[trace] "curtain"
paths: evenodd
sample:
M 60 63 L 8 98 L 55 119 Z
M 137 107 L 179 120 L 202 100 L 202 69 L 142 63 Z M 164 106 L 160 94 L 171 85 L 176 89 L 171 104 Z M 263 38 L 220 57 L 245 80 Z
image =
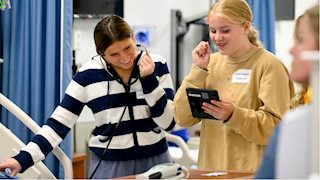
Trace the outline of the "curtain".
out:
M 265 48 L 269 51 L 273 53 L 275 53 L 275 13 L 274 0 L 247 0 L 247 1 L 251 8 L 253 12 L 253 24 L 256 28 L 258 30 L 260 39 L 264 45 Z
M 72 51 L 72 36 L 73 26 L 72 28 L 73 22 L 73 0 L 61 0 L 60 3 L 63 2 L 62 9 L 60 9 L 62 17 L 62 30 L 60 30 L 64 33 L 60 36 L 60 43 L 62 47 L 62 53 L 60 53 L 60 60 L 62 61 L 60 65 L 60 100 L 62 100 L 65 91 L 72 78 L 72 58 L 73 60 Z M 69 133 L 65 139 L 60 145 L 60 146 L 68 156 L 71 160 L 72 158 L 73 149 L 72 136 L 72 132 L 69 132 Z M 62 165 L 60 163 L 59 170 L 59 178 L 63 178 L 64 176 L 64 170 Z
M 65 89 L 72 76 L 71 66 L 72 60 L 71 38 L 72 24 L 72 0 L 48 0 L 44 1 L 34 0 L 11 0 L 11 9 L 1 12 L 3 40 L 3 59 L 4 57 L 2 84 L 2 93 L 21 108 L 41 126 L 42 126 L 52 113 L 58 104 Z M 3 108 L 2 109 L 0 121 L 22 140 L 25 143 L 29 142 L 34 135 L 31 131 L 11 114 Z M 60 169 L 58 161 L 51 152 L 44 161 L 47 166 L 57 178 L 63 178 Z M 65 153 L 70 157 L 72 153 L 71 132 L 61 146 Z
M 3 67 L 2 69 L 3 54 L 3 39 L 2 41 L 3 37 L 2 27 L 2 23 L 1 12 L 0 15 L 0 92 L 2 92 L 2 77 L 3 77 L 2 73 L 3 69 L 2 71 Z M 0 118 L 1 116 L 1 108 L 0 110 Z

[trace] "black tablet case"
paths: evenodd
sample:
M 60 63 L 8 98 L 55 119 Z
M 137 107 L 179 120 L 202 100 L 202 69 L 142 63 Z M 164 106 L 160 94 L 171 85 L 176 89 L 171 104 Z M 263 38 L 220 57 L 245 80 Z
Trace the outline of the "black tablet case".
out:
M 214 90 L 207 89 L 191 88 L 186 88 L 186 92 L 188 97 L 189 104 L 192 112 L 193 117 L 200 118 L 212 119 L 216 119 L 216 118 L 204 112 L 205 111 L 201 108 L 204 101 L 210 103 L 210 100 L 214 99 L 219 101 L 219 98 L 218 91 Z

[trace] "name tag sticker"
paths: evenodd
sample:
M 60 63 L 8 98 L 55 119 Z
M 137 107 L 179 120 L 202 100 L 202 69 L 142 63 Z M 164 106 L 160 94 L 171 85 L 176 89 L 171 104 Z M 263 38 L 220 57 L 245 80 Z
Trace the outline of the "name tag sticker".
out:
M 139 99 L 144 99 L 144 95 L 142 89 L 141 91 L 137 91 L 136 94 L 136 98 Z
M 251 69 L 240 69 L 238 70 L 233 74 L 232 79 L 232 83 L 248 83 L 250 81 L 251 73 Z

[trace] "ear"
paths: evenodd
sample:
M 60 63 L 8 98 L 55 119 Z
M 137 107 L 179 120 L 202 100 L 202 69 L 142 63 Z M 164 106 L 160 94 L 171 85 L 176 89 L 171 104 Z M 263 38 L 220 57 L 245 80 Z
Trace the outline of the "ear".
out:
M 251 22 L 247 21 L 246 21 L 243 26 L 245 31 L 247 32 L 248 31 L 251 29 Z
M 102 57 L 106 57 L 105 56 L 103 51 L 98 51 L 100 56 Z

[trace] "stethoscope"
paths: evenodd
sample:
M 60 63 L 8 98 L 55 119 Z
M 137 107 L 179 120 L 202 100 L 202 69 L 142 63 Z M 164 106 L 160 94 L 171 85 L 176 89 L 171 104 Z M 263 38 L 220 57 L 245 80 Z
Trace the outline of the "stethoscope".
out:
M 123 83 L 123 82 L 120 77 L 115 77 L 113 73 L 110 72 L 110 71 L 112 67 L 110 63 L 106 60 L 103 58 L 101 54 L 99 54 L 97 55 L 92 57 L 92 60 L 96 60 L 98 59 L 94 59 L 99 56 L 99 60 L 101 64 L 107 73 L 114 79 L 119 83 L 126 86 L 130 86 L 136 82 L 140 78 L 140 74 L 138 72 L 138 74 L 134 79 L 132 82 L 131 79 L 132 81 L 131 77 L 128 84 Z M 137 47 L 141 47 L 146 53 L 148 56 L 149 54 L 149 52 L 148 52 L 146 47 L 140 44 L 136 44 Z M 140 59 L 142 54 L 139 54 L 137 58 L 138 59 Z M 137 64 L 138 62 L 138 60 L 134 62 Z M 108 82 L 109 84 L 109 81 Z M 108 90 L 109 92 L 109 89 Z

